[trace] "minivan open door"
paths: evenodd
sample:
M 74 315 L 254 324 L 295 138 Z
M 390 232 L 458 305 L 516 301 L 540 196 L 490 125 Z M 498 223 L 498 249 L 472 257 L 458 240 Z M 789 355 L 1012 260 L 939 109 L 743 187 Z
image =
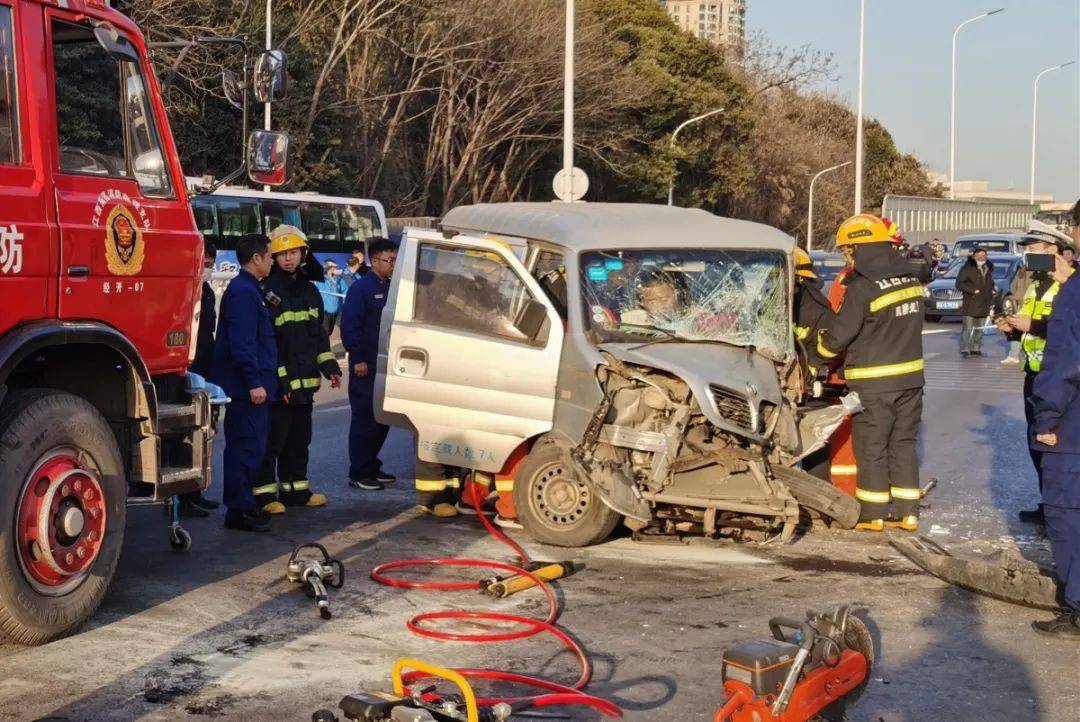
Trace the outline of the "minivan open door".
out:
M 383 423 L 414 428 L 421 460 L 497 473 L 520 443 L 552 429 L 556 381 L 564 338 L 562 321 L 538 284 L 505 242 L 486 236 L 456 235 L 448 239 L 439 231 L 410 229 L 403 240 L 388 302 L 383 316 L 376 384 L 376 415 Z

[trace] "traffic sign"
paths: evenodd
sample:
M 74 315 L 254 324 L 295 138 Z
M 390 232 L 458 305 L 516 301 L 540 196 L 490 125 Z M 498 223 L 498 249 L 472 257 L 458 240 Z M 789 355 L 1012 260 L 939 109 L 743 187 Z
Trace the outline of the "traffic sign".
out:
M 560 170 L 555 176 L 553 182 L 553 189 L 556 197 L 565 202 L 573 202 L 580 201 L 588 191 L 589 181 L 587 174 L 580 168 L 574 167 L 569 178 L 564 169 Z

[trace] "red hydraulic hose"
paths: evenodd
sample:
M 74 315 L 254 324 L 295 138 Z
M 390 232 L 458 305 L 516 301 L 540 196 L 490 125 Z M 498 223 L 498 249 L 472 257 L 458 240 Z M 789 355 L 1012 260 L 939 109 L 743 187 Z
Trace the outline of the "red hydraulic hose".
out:
M 395 561 L 379 565 L 371 571 L 371 578 L 378 583 L 396 588 L 436 591 L 471 591 L 480 589 L 480 581 L 466 582 L 411 581 L 387 576 L 386 572 L 417 567 L 459 567 L 482 568 L 523 575 L 533 581 L 544 592 L 549 604 L 549 613 L 543 620 L 518 615 L 472 611 L 442 611 L 425 613 L 414 616 L 405 625 L 415 635 L 438 640 L 477 643 L 505 642 L 528 638 L 543 632 L 554 636 L 576 657 L 583 671 L 574 685 L 568 686 L 535 677 L 488 669 L 454 669 L 467 678 L 509 683 L 545 692 L 529 697 L 492 697 L 478 699 L 478 704 L 488 706 L 500 703 L 512 704 L 527 701 L 531 707 L 574 705 L 591 707 L 610 717 L 622 717 L 622 710 L 611 702 L 582 692 L 591 679 L 592 667 L 582 647 L 555 624 L 560 612 L 555 594 L 547 583 L 524 568 L 531 562 L 523 548 L 494 527 L 482 512 L 479 499 L 474 495 L 472 502 L 480 520 L 491 535 L 514 551 L 522 566 L 487 560 L 456 558 L 414 559 Z M 468 619 L 520 625 L 521 630 L 486 634 L 460 634 L 440 631 L 422 625 L 426 622 Z M 402 677 L 406 685 L 430 676 L 422 672 L 413 672 Z

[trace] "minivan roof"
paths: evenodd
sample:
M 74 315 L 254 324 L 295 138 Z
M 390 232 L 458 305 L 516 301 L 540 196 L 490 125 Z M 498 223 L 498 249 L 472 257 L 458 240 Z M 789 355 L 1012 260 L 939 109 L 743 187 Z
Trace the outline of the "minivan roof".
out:
M 790 253 L 795 245 L 792 238 L 775 228 L 762 224 L 716 216 L 703 210 L 647 204 L 593 203 L 500 203 L 460 206 L 447 213 L 441 224 L 444 229 L 466 232 L 480 232 L 550 242 L 577 251 L 592 249 L 711 248 L 730 248 L 775 250 Z

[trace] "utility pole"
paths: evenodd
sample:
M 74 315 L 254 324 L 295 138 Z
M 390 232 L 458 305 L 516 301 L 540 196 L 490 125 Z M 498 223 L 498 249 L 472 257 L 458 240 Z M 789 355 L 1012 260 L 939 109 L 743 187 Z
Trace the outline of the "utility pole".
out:
M 575 37 L 575 0 L 566 0 L 564 79 L 564 126 L 563 149 L 563 172 L 569 180 L 571 198 L 574 194 L 574 59 Z
M 266 16 L 265 39 L 265 49 L 268 51 L 272 49 L 272 0 L 266 0 Z M 268 131 L 272 130 L 271 115 L 271 103 L 264 103 L 264 129 Z M 271 190 L 270 186 L 264 185 L 263 190 L 267 192 Z
M 865 22 L 866 0 L 861 0 L 860 5 L 859 54 L 858 76 L 857 109 L 856 151 L 855 166 L 855 198 L 854 207 L 856 216 L 862 212 L 863 196 L 864 132 L 864 70 L 865 48 Z

